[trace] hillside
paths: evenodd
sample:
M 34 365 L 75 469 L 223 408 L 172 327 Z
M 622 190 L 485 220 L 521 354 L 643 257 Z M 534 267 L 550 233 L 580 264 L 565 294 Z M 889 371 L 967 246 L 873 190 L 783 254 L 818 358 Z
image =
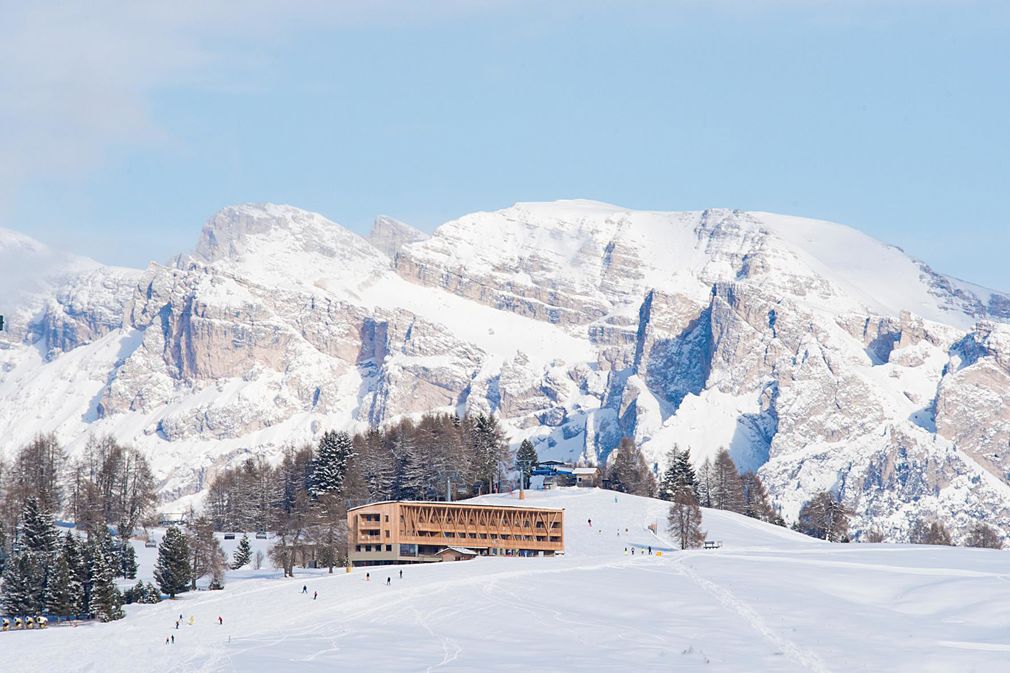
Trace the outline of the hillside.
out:
M 480 558 L 470 562 L 357 569 L 351 574 L 299 571 L 294 579 L 280 579 L 277 571 L 233 571 L 223 592 L 199 592 L 153 606 L 129 606 L 125 621 L 35 632 L 0 633 L 5 672 L 80 671 L 190 671 L 266 671 L 403 670 L 695 671 L 825 673 L 1001 670 L 1010 649 L 1003 626 L 1010 617 L 1010 590 L 1002 552 L 900 545 L 831 545 L 730 513 L 705 510 L 704 526 L 725 545 L 717 551 L 673 551 L 645 527 L 666 511 L 662 502 L 604 491 L 568 490 L 532 494 L 529 503 L 565 507 L 567 554 L 556 558 Z M 491 501 L 519 503 L 510 496 L 496 496 Z M 185 622 L 177 632 L 173 624 L 181 612 Z M 664 555 L 641 555 L 647 545 Z M 625 556 L 624 547 L 634 545 L 639 553 Z M 169 634 L 177 636 L 175 645 L 164 644 Z
M 897 249 L 842 225 L 781 215 L 725 210 L 646 213 L 588 200 L 520 204 L 447 222 L 429 237 L 387 217 L 366 240 L 319 215 L 288 206 L 252 203 L 224 209 L 207 222 L 194 247 L 168 264 L 134 270 L 72 265 L 0 310 L 27 316 L 0 348 L 0 451 L 8 454 L 39 432 L 54 432 L 74 453 L 95 433 L 111 433 L 146 450 L 153 462 L 165 502 L 196 497 L 218 469 L 256 453 L 276 458 L 285 444 L 311 441 L 327 428 L 358 430 L 433 411 L 497 414 L 516 443 L 529 436 L 542 458 L 604 462 L 622 436 L 632 436 L 658 468 L 674 442 L 701 461 L 725 445 L 742 468 L 758 470 L 787 519 L 814 490 L 833 488 L 856 513 L 855 530 L 873 525 L 900 541 L 914 519 L 943 515 L 959 535 L 979 517 L 1010 529 L 1010 298 L 942 275 Z

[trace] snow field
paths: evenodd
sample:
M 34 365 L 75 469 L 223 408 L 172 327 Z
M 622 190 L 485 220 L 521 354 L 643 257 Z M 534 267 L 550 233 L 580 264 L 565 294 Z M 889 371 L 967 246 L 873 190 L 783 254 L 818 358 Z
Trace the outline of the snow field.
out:
M 244 673 L 347 670 L 390 671 L 586 671 L 877 672 L 1004 671 L 1010 644 L 1005 627 L 1010 619 L 1010 582 L 1003 553 L 984 550 L 887 545 L 831 545 L 730 513 L 704 510 L 704 526 L 725 545 L 716 551 L 671 551 L 668 542 L 647 530 L 649 523 L 665 521 L 665 502 L 592 489 L 563 489 L 550 492 L 530 492 L 524 502 L 511 495 L 485 496 L 479 501 L 565 507 L 566 555 L 553 558 L 480 558 L 470 562 L 357 568 L 352 573 L 297 570 L 295 579 L 281 579 L 275 570 L 232 572 L 224 592 L 193 592 L 155 606 L 128 606 L 123 622 L 0 634 L 0 671 L 10 672 L 240 671 Z M 149 576 L 153 550 L 143 549 L 141 575 Z M 650 545 L 663 556 L 641 554 Z M 626 546 L 637 548 L 635 556 L 623 554 Z M 173 629 L 180 612 L 185 624 Z M 175 634 L 174 646 L 163 642 Z

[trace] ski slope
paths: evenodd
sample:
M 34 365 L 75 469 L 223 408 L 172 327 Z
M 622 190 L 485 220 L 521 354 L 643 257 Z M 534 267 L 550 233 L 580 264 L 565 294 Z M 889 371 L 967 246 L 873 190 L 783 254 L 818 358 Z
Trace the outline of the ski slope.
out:
M 829 545 L 730 513 L 705 510 L 709 538 L 724 541 L 722 549 L 676 553 L 647 529 L 651 522 L 663 522 L 665 503 L 604 490 L 565 489 L 530 493 L 526 503 L 565 508 L 566 555 L 553 558 L 480 558 L 471 562 L 355 569 L 351 574 L 298 570 L 294 579 L 280 579 L 276 571 L 235 571 L 224 592 L 198 592 L 153 606 L 129 606 L 127 618 L 121 622 L 0 634 L 0 671 L 25 672 L 239 671 L 246 673 L 300 671 L 571 671 L 888 672 L 1000 671 L 1010 659 L 1010 581 L 1004 552 L 892 545 Z M 483 497 L 480 501 L 523 504 L 509 495 Z M 187 622 L 177 631 L 173 625 L 181 612 Z M 640 553 L 650 545 L 663 556 Z M 165 645 L 165 637 L 175 634 L 175 645 Z

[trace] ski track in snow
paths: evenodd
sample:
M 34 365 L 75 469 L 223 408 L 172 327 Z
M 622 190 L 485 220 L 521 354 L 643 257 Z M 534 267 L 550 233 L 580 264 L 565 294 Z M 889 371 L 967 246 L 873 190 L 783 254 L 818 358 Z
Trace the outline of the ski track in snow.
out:
M 758 612 L 727 589 L 712 581 L 702 577 L 685 562 L 690 558 L 678 557 L 675 561 L 684 575 L 715 598 L 720 604 L 736 613 L 752 626 L 759 634 L 782 651 L 787 656 L 810 673 L 831 673 L 831 669 L 813 652 L 800 646 L 774 630 Z

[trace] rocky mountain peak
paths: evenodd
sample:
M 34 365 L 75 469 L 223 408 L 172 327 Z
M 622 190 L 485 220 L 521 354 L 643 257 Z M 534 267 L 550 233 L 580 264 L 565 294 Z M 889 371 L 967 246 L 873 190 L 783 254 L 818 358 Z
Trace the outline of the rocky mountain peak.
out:
M 380 215 L 375 220 L 371 231 L 368 237 L 368 241 L 391 258 L 395 258 L 400 249 L 404 246 L 413 243 L 426 240 L 429 236 L 405 223 L 385 215 Z

